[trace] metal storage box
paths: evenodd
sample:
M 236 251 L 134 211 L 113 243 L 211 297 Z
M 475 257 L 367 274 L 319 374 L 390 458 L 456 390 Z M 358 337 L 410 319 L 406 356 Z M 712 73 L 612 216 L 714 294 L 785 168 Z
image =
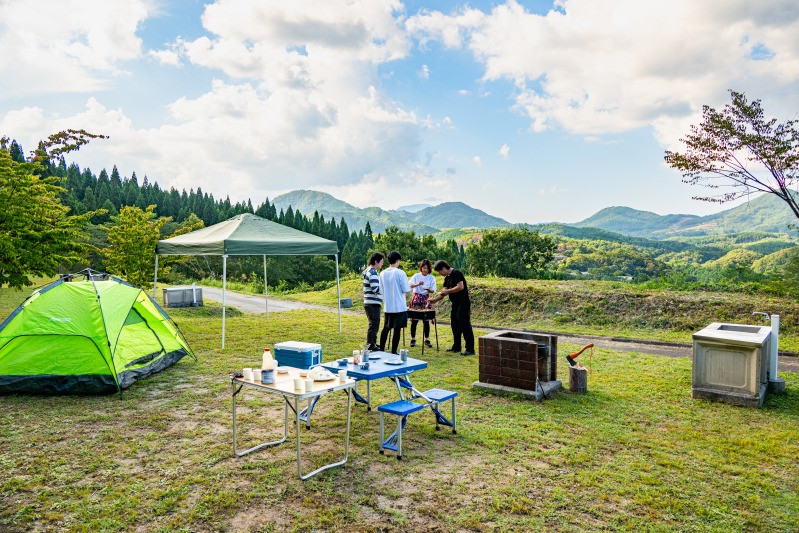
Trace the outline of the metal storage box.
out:
M 762 407 L 767 385 L 771 332 L 770 327 L 733 324 L 713 323 L 693 335 L 693 358 L 692 397 L 697 398 L 706 398 L 739 405 Z
M 295 341 L 286 341 L 274 345 L 274 350 L 275 358 L 281 366 L 289 366 L 299 368 L 307 369 L 322 362 L 322 348 L 320 344 Z
M 163 289 L 163 299 L 165 307 L 180 307 L 203 306 L 202 288 L 189 286 L 187 287 L 176 287 Z

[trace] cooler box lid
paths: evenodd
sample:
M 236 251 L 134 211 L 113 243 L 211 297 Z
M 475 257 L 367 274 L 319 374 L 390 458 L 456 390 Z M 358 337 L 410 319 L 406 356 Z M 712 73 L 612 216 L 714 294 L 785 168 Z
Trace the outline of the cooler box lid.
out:
M 319 352 L 322 349 L 321 344 L 315 343 L 311 343 L 296 341 L 284 341 L 286 342 L 277 343 L 273 346 L 275 350 L 282 350 L 298 352 L 305 352 L 318 350 Z

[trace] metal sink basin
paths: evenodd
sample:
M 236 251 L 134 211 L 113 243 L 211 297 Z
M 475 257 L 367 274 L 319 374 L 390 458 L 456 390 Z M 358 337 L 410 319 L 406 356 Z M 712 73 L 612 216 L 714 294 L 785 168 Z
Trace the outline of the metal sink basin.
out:
M 732 324 L 723 324 L 718 327 L 718 330 L 729 331 L 744 333 L 751 333 L 753 334 L 760 333 L 761 328 L 757 326 L 752 326 Z

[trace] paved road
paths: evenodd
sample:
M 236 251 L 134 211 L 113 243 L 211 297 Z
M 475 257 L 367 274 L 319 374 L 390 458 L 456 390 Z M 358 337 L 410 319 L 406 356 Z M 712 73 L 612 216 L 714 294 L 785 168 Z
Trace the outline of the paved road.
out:
M 647 341 L 631 341 L 595 336 L 582 336 L 557 333 L 559 339 L 568 342 L 580 345 L 592 343 L 597 347 L 623 351 L 631 351 L 673 357 L 692 357 L 692 348 L 691 344 L 653 342 Z M 248 313 L 265 313 L 265 307 L 264 296 L 256 296 L 227 291 L 226 304 L 237 308 Z M 337 312 L 336 308 L 275 298 L 270 296 L 268 302 L 270 312 L 282 312 L 303 309 L 314 309 L 332 312 Z M 781 356 L 779 363 L 780 371 L 799 372 L 799 357 Z M 222 302 L 222 289 L 203 286 L 203 297 L 216 302 Z M 498 329 L 481 325 L 474 325 L 477 329 Z M 342 309 L 342 313 L 351 314 L 361 314 L 354 311 Z M 438 324 L 449 324 L 440 320 Z
M 227 291 L 226 296 L 226 305 L 233 306 L 247 313 L 265 313 L 266 303 L 264 297 Z M 275 312 L 282 312 L 303 309 L 313 309 L 336 312 L 337 309 L 324 306 L 280 299 L 274 297 L 270 295 L 268 299 L 268 310 L 270 313 Z M 213 287 L 202 286 L 203 296 L 209 300 L 222 303 L 222 289 Z M 352 311 L 342 309 L 342 313 L 351 313 Z

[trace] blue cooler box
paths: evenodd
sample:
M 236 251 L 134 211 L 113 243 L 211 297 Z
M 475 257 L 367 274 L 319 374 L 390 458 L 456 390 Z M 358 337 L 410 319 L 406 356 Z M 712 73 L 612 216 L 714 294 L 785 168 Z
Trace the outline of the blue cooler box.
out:
M 298 368 L 307 369 L 322 362 L 322 348 L 320 344 L 309 343 L 296 341 L 286 341 L 274 345 L 274 352 L 276 361 L 282 366 L 288 366 Z

